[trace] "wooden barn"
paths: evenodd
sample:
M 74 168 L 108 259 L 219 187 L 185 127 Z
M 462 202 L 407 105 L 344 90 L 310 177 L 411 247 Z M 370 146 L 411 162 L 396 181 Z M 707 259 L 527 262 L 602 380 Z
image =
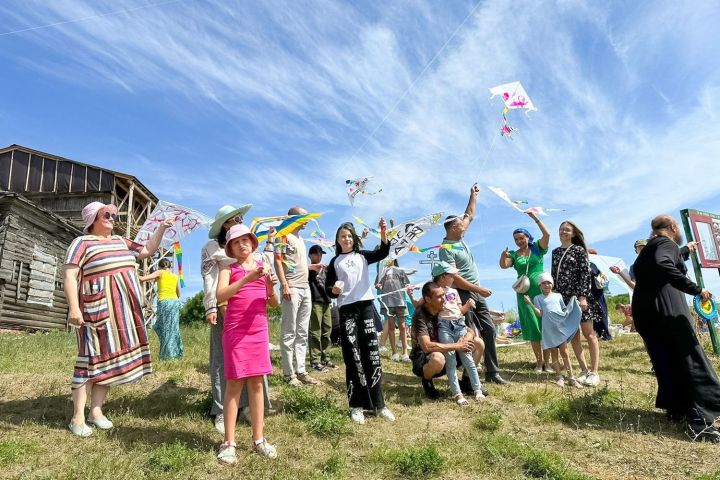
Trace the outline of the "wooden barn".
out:
M 118 205 L 119 217 L 114 233 L 133 238 L 159 200 L 134 176 L 56 156 L 17 145 L 0 149 L 0 328 L 23 328 L 34 329 L 67 328 L 67 309 L 63 289 L 63 267 L 65 252 L 73 238 L 82 234 L 81 212 L 83 207 L 94 200 Z M 146 297 L 149 306 L 153 304 L 154 290 L 148 289 Z M 50 295 L 49 283 L 52 275 L 54 287 Z M 146 261 L 141 267 L 144 272 L 149 266 Z

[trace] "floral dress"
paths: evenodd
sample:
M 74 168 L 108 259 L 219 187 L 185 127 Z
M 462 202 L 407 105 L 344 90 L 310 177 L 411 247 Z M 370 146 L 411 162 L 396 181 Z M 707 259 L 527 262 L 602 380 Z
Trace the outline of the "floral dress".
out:
M 591 277 L 589 259 L 586 250 L 578 245 L 573 244 L 567 248 L 557 247 L 552 252 L 552 275 L 554 282 L 554 291 L 561 294 L 565 303 L 569 305 L 571 297 L 575 296 L 579 300 L 581 296 L 586 297 L 588 308 L 583 314 L 581 322 L 596 321 L 601 321 L 601 312 L 599 304 L 591 294 L 590 288 Z

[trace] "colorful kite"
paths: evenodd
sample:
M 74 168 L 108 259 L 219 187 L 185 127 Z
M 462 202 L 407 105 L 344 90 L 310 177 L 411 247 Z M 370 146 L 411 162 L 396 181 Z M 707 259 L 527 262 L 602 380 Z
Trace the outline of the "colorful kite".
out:
M 184 277 L 182 267 L 182 250 L 179 242 L 175 242 L 172 246 L 174 252 L 177 268 L 179 280 L 180 287 L 183 288 L 185 287 Z
M 199 228 L 209 226 L 212 222 L 211 218 L 201 213 L 185 207 L 160 200 L 138 232 L 135 238 L 134 242 L 144 245 L 148 242 L 152 235 L 163 222 L 168 218 L 174 218 L 174 224 L 165 231 L 160 247 L 168 249 L 183 238 Z
M 307 240 L 311 242 L 327 248 L 334 248 L 335 246 L 334 242 L 331 241 L 326 238 L 324 233 L 320 229 L 311 232 L 310 236 Z
M 276 237 L 281 237 L 286 235 L 301 226 L 316 218 L 320 217 L 323 213 L 308 213 L 308 214 L 255 218 L 253 220 L 250 229 L 258 239 L 259 242 L 266 241 L 268 234 L 269 227 L 274 227 L 276 231 Z
M 367 224 L 364 220 L 357 216 L 354 216 L 354 219 L 361 225 L 369 231 L 370 233 L 378 238 L 380 238 L 380 230 L 374 228 Z
M 526 114 L 530 111 L 537 111 L 520 82 L 512 82 L 506 84 L 500 85 L 489 89 L 493 98 L 498 95 L 502 96 L 503 101 L 505 106 L 502 112 L 503 121 L 500 130 L 501 135 L 510 138 L 515 129 L 507 124 L 507 115 L 510 109 L 524 109 Z
M 564 211 L 563 209 L 551 208 L 546 208 L 537 206 L 535 207 L 530 207 L 524 210 L 519 207 L 518 201 L 511 200 L 509 196 L 505 191 L 498 187 L 488 186 L 487 188 L 494 193 L 503 200 L 514 209 L 522 213 L 534 213 L 537 215 L 549 216 L 547 212 L 555 212 Z M 526 204 L 528 203 L 525 201 L 519 201 Z
M 347 195 L 350 201 L 351 205 L 354 205 L 354 200 L 356 195 L 375 195 L 382 192 L 382 188 L 381 188 L 374 192 L 368 192 L 366 189 L 368 183 L 372 177 L 362 177 L 364 178 L 350 179 L 346 180 Z

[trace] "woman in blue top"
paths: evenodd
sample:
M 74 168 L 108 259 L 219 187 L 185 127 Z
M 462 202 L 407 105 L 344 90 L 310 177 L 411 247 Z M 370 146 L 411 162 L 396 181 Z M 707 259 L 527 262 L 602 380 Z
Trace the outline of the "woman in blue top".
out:
M 539 240 L 535 241 L 529 231 L 523 228 L 516 229 L 513 233 L 513 238 L 517 247 L 516 251 L 511 251 L 507 248 L 502 252 L 499 263 L 502 269 L 514 267 L 519 277 L 526 274 L 529 279 L 529 290 L 517 294 L 518 315 L 521 326 L 523 340 L 530 341 L 536 361 L 536 371 L 542 374 L 549 362 L 549 354 L 543 351 L 541 343 L 541 320 L 532 307 L 525 302 L 523 296 L 528 295 L 531 299 L 542 292 L 537 279 L 543 271 L 543 256 L 547 253 L 550 236 L 548 229 L 534 212 L 530 211 L 526 213 L 533 219 L 540 229 L 542 236 Z

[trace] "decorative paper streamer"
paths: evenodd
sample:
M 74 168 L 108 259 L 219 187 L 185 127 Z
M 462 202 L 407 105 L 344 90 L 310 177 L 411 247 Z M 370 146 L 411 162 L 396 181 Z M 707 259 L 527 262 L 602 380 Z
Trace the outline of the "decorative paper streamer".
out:
M 521 83 L 518 81 L 500 85 L 489 89 L 493 98 L 499 94 L 502 98 L 505 106 L 502 112 L 503 121 L 500 130 L 501 136 L 511 138 L 512 134 L 515 129 L 508 124 L 507 117 L 509 110 L 514 109 L 524 109 L 526 114 L 530 111 L 537 111 Z
M 511 200 L 509 196 L 505 191 L 498 187 L 488 186 L 487 188 L 494 193 L 514 209 L 522 213 L 534 213 L 538 215 L 548 216 L 548 212 L 556 212 L 563 211 L 565 210 L 554 208 L 546 208 L 537 206 L 535 207 L 530 207 L 524 210 L 518 206 L 518 201 Z M 528 203 L 525 201 L 521 201 L 519 202 Z
M 186 236 L 201 227 L 209 226 L 212 222 L 211 218 L 203 214 L 183 206 L 167 202 L 160 200 L 136 235 L 134 242 L 144 245 L 147 243 L 152 235 L 163 222 L 168 218 L 174 218 L 174 224 L 166 230 L 159 246 L 168 249 L 172 247 L 174 243 L 178 242 Z
M 177 268 L 179 280 L 180 287 L 183 288 L 185 287 L 184 277 L 182 267 L 182 250 L 179 242 L 175 242 L 172 246 L 174 252 Z
M 364 220 L 357 216 L 354 216 L 354 219 L 361 225 L 369 231 L 370 233 L 378 238 L 380 238 L 380 232 L 378 229 L 374 228 L 367 224 Z
M 329 248 L 335 248 L 335 243 L 325 238 L 325 234 L 320 230 L 316 230 L 311 232 L 310 236 L 307 240 L 313 243 L 315 243 L 321 246 Z
M 419 248 L 414 245 L 410 247 L 409 251 L 415 253 L 424 253 L 433 249 L 437 249 L 460 250 L 464 250 L 464 246 L 463 248 L 462 245 L 454 244 L 441 244 L 433 246 L 423 248 Z
M 306 214 L 270 217 L 254 218 L 250 229 L 258 239 L 259 242 L 266 241 L 268 234 L 269 227 L 274 227 L 276 231 L 276 237 L 281 237 L 286 235 L 294 230 L 298 227 L 303 225 L 314 219 L 320 217 L 323 213 L 310 213 Z
M 366 189 L 368 183 L 372 177 L 362 177 L 355 179 L 350 179 L 346 180 L 347 195 L 352 206 L 354 204 L 354 200 L 356 195 L 375 195 L 382 192 L 382 188 L 381 188 L 374 192 L 368 192 Z

